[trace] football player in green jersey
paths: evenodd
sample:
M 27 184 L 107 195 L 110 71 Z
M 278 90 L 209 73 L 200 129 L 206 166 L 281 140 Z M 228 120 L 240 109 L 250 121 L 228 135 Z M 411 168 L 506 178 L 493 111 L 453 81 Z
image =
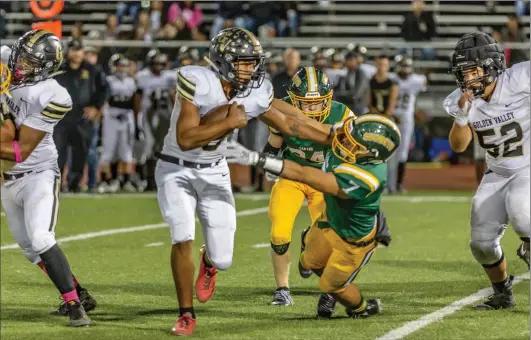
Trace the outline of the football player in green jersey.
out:
M 326 209 L 308 231 L 303 239 L 304 249 L 298 262 L 302 270 L 311 270 L 320 276 L 320 288 L 323 293 L 320 298 L 317 312 L 319 316 L 330 317 L 335 309 L 335 302 L 338 301 L 344 305 L 349 316 L 359 318 L 375 315 L 383 311 L 379 299 L 365 300 L 357 286 L 353 282 L 361 269 L 367 264 L 377 247 L 378 242 L 384 238 L 387 231 L 379 228 L 378 217 L 381 198 L 386 182 L 387 161 L 398 148 L 401 138 L 399 130 L 395 123 L 383 116 L 374 114 L 367 114 L 356 118 L 349 118 L 335 133 L 331 148 L 326 154 L 322 170 L 309 166 L 304 166 L 290 160 L 279 159 L 267 154 L 249 151 L 239 144 L 234 142 L 229 143 L 228 148 L 223 152 L 229 162 L 258 167 L 284 178 L 304 183 L 323 193 L 326 205 Z
M 308 201 L 308 208 L 312 223 L 319 217 L 324 208 L 324 201 L 323 194 L 310 186 L 303 183 L 284 178 L 280 178 L 274 185 L 271 194 L 269 205 L 269 217 L 271 221 L 271 257 L 276 284 L 276 290 L 271 305 L 280 306 L 288 306 L 293 304 L 288 282 L 290 262 L 289 246 L 291 242 L 294 223 L 305 199 Z M 343 104 L 332 100 L 333 92 L 330 82 L 325 73 L 312 66 L 300 68 L 293 77 L 288 89 L 288 96 L 283 100 L 298 108 L 307 116 L 316 120 L 321 123 L 333 125 L 355 115 L 353 112 Z M 325 152 L 331 146 L 316 143 L 312 141 L 284 135 L 270 128 L 271 134 L 263 152 L 276 156 L 280 151 L 283 158 L 293 161 L 301 165 L 320 169 L 323 164 Z M 308 278 L 312 272 L 308 270 L 300 274 Z M 268 179 L 274 179 L 272 174 L 267 173 Z

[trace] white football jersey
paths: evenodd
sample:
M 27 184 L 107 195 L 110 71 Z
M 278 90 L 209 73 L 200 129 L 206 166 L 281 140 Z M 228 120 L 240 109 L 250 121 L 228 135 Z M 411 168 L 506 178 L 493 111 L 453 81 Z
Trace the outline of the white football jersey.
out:
M 132 77 L 126 77 L 122 79 L 114 75 L 110 75 L 106 77 L 109 88 L 109 99 L 104 108 L 104 114 L 114 117 L 121 115 L 132 113 L 133 105 L 133 97 L 137 89 L 135 81 Z
M 406 121 L 410 122 L 414 121 L 415 104 L 418 93 L 426 91 L 426 84 L 427 80 L 424 75 L 416 74 L 411 74 L 405 79 L 400 78 L 398 75 L 393 78 L 398 82 L 399 88 L 399 95 L 394 113 L 396 115 L 401 118 L 402 123 Z
M 198 66 L 186 66 L 179 69 L 177 73 L 177 94 L 192 103 L 199 108 L 201 118 L 214 108 L 221 105 L 234 102 L 244 105 L 249 120 L 259 116 L 268 110 L 273 100 L 273 87 L 270 81 L 265 79 L 260 87 L 252 90 L 248 96 L 244 97 L 237 96 L 228 101 L 222 88 L 221 80 L 218 75 L 208 67 Z M 169 131 L 165 138 L 162 153 L 182 159 L 199 163 L 214 163 L 223 157 L 218 150 L 224 147 L 223 141 L 213 141 L 208 146 L 187 151 L 183 151 L 180 149 L 176 139 L 176 125 L 181 111 L 180 101 L 176 100 L 173 109 Z
M 502 176 L 510 176 L 529 166 L 530 162 L 529 151 L 530 117 L 530 71 L 531 63 L 527 61 L 514 65 L 498 76 L 496 86 L 489 102 L 479 99 L 473 99 L 468 115 L 468 121 L 479 143 L 486 151 L 486 161 L 489 169 Z M 450 115 L 455 117 L 458 111 L 458 101 L 462 93 L 461 89 L 456 89 L 445 99 L 443 104 L 445 109 Z
M 170 92 L 176 89 L 176 74 L 175 70 L 164 70 L 158 75 L 153 74 L 149 67 L 148 67 L 141 70 L 135 74 L 135 79 L 137 88 L 142 91 L 142 97 L 141 112 L 145 112 L 151 105 L 151 95 L 155 92 L 155 96 L 158 98 L 165 97 L 169 97 Z

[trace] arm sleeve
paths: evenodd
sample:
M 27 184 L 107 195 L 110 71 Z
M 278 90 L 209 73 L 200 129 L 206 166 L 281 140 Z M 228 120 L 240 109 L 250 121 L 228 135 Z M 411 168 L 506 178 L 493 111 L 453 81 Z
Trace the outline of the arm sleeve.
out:
M 373 175 L 369 172 L 357 166 L 345 163 L 344 163 L 335 168 L 333 172 L 340 188 L 349 198 L 360 200 L 364 198 L 378 189 L 380 185 L 380 181 Z

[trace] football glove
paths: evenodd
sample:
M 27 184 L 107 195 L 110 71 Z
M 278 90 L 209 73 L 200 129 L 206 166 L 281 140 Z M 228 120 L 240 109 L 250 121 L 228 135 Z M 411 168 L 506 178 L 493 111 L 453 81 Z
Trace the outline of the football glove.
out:
M 226 157 L 228 163 L 233 163 L 261 168 L 275 175 L 280 175 L 284 166 L 284 161 L 266 154 L 248 150 L 242 145 L 234 141 L 228 141 L 225 148 L 220 150 L 221 154 Z

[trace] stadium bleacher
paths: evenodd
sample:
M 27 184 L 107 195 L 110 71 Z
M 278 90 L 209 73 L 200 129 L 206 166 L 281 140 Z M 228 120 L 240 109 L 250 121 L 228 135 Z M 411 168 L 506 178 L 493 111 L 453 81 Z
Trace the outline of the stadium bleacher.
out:
M 360 42 L 368 48 L 369 60 L 383 49 L 392 51 L 404 45 L 401 35 L 403 16 L 411 7 L 410 2 L 384 1 L 347 1 L 335 2 L 299 1 L 297 5 L 300 23 L 299 36 L 295 38 L 275 38 L 261 41 L 267 50 L 279 52 L 288 47 L 296 47 L 307 65 L 312 45 L 318 45 L 322 47 L 343 48 L 349 43 Z M 489 7 L 482 1 L 435 1 L 427 2 L 426 11 L 433 11 L 437 27 L 437 36 L 430 44 L 436 48 L 437 60 L 416 60 L 415 67 L 417 72 L 427 73 L 430 84 L 430 92 L 419 98 L 419 106 L 436 114 L 441 114 L 440 107 L 433 103 L 456 87 L 454 77 L 448 73 L 451 51 L 457 39 L 466 32 L 480 30 L 491 33 L 494 27 L 502 26 L 507 20 L 507 15 L 515 12 L 514 2 L 498 2 L 494 9 Z M 66 6 L 60 17 L 63 23 L 65 37 L 69 35 L 76 22 L 83 21 L 83 33 L 86 34 L 92 30 L 104 31 L 108 13 L 115 13 L 119 2 L 97 2 L 79 1 Z M 9 43 L 30 27 L 33 17 L 26 3 L 19 3 L 17 12 L 8 13 L 8 38 L 4 43 Z M 216 1 L 201 1 L 196 4 L 203 10 L 204 29 L 208 31 L 216 15 L 217 5 Z M 183 45 L 206 47 L 209 41 L 184 42 L 180 41 L 154 42 L 154 46 L 173 47 Z M 144 41 L 112 41 L 115 46 L 132 46 L 149 48 Z M 530 30 L 529 26 L 530 16 L 520 18 L 525 35 L 529 38 Z M 131 20 L 127 20 L 119 26 L 121 30 L 132 30 Z M 425 43 L 411 44 L 415 48 L 426 45 Z M 95 42 L 96 46 L 106 42 Z

